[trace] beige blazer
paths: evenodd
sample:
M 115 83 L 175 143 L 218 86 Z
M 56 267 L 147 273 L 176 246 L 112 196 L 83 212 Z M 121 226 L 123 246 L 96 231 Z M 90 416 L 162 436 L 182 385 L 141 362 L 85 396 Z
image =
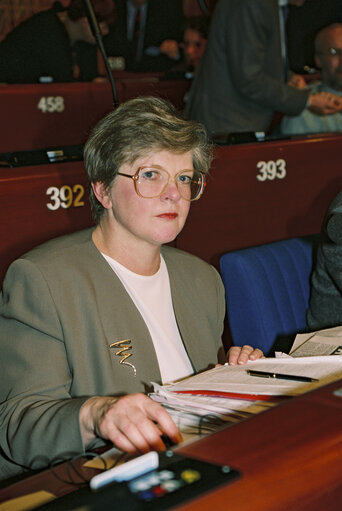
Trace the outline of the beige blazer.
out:
M 160 382 L 160 373 L 151 337 L 145 323 L 121 282 L 92 242 L 90 229 L 53 240 L 35 249 L 13 263 L 5 276 L 0 306 L 0 345 L 1 355 L 0 370 L 0 442 L 4 457 L 26 466 L 31 466 L 35 456 L 41 455 L 51 459 L 63 452 L 78 453 L 83 451 L 78 421 L 79 409 L 84 401 L 93 395 L 117 395 L 147 390 L 151 381 Z M 200 371 L 223 359 L 223 349 L 221 339 L 225 309 L 223 284 L 215 269 L 197 257 L 169 247 L 163 247 L 163 253 L 169 273 L 175 315 L 184 344 L 195 371 Z M 109 347 L 114 343 L 128 339 L 132 342 L 128 361 L 136 367 L 136 376 L 131 365 L 124 365 L 116 347 Z M 10 464 L 3 460 L 3 473 L 9 470 Z

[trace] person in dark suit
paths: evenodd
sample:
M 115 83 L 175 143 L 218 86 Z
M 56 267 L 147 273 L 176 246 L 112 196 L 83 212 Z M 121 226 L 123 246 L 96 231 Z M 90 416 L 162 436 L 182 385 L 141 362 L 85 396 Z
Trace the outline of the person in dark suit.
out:
M 82 0 L 71 0 L 69 7 L 64 9 L 60 3 L 56 1 L 52 8 L 38 13 L 29 18 L 13 29 L 0 44 L 0 82 L 5 83 L 71 82 L 75 80 L 84 81 L 91 81 L 98 76 L 97 61 L 97 48 L 86 15 L 86 11 Z M 106 30 L 107 23 L 112 21 L 114 13 L 111 0 L 93 0 L 94 10 L 101 25 L 102 31 Z
M 164 71 L 175 64 L 175 60 L 167 56 L 169 41 L 181 41 L 183 18 L 182 0 L 113 0 L 116 12 L 116 22 L 110 26 L 109 34 L 103 39 L 108 57 L 123 57 L 125 64 L 125 69 L 129 71 Z
M 309 307 L 307 313 L 307 326 L 310 331 L 314 331 L 332 327 L 342 325 L 342 191 L 340 191 L 329 206 L 324 219 L 321 232 L 321 238 L 311 279 L 311 286 L 309 303 Z
M 165 409 L 145 394 L 153 382 L 166 383 L 203 370 L 219 362 L 242 363 L 261 357 L 263 353 L 248 346 L 231 348 L 226 357 L 221 339 L 225 312 L 224 289 L 218 272 L 199 258 L 163 244 L 171 242 L 183 228 L 192 201 L 200 198 L 213 153 L 202 125 L 184 119 L 171 104 L 159 98 L 140 97 L 122 104 L 96 125 L 85 147 L 85 165 L 91 189 L 90 199 L 96 226 L 49 242 L 22 256 L 9 267 L 0 297 L 0 470 L 2 479 L 27 467 L 41 467 L 62 453 L 75 454 L 111 442 L 123 451 L 135 453 L 166 449 L 160 437 L 164 431 L 175 443 L 181 439 L 178 429 Z
M 326 113 L 334 108 L 325 97 L 318 94 L 312 95 L 304 88 L 305 80 L 298 75 L 290 75 L 287 68 L 284 10 L 282 4 L 288 0 L 220 0 L 216 6 L 211 23 L 208 43 L 190 91 L 187 103 L 187 114 L 189 118 L 202 122 L 210 135 L 234 132 L 264 132 L 268 130 L 275 111 L 293 115 L 299 114 L 307 105 L 317 113 Z M 289 0 L 291 4 L 302 5 L 306 0 Z

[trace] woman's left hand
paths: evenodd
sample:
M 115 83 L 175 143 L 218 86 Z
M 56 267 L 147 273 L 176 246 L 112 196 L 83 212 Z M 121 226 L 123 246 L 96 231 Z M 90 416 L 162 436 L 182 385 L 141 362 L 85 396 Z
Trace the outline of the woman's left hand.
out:
M 250 360 L 252 361 L 264 357 L 262 350 L 253 347 L 249 345 L 244 345 L 243 347 L 237 346 L 233 346 L 228 350 L 227 355 L 227 361 L 229 365 L 241 365 L 245 364 Z

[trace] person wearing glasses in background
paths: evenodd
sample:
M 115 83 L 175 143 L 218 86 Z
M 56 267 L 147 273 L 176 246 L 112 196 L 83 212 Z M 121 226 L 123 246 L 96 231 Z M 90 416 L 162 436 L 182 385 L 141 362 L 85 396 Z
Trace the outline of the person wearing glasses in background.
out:
M 337 104 L 339 110 L 329 115 L 318 115 L 306 108 L 300 115 L 293 117 L 289 116 L 285 116 L 282 120 L 280 129 L 282 134 L 298 134 L 342 131 L 342 27 L 342 23 L 334 23 L 324 28 L 318 32 L 315 38 L 315 59 L 317 67 L 321 69 L 322 77 L 321 81 L 312 83 L 309 88 L 311 94 L 323 94 L 333 105 Z
M 159 98 L 141 97 L 123 104 L 98 123 L 85 146 L 84 159 L 90 186 L 90 199 L 96 226 L 49 242 L 21 257 L 10 266 L 4 281 L 0 307 L 0 402 L 0 433 L 2 477 L 26 467 L 35 467 L 64 453 L 71 455 L 111 442 L 123 451 L 135 453 L 166 449 L 160 436 L 165 432 L 175 443 L 181 440 L 180 432 L 165 409 L 145 394 L 152 382 L 170 382 L 221 363 L 242 364 L 262 356 L 262 352 L 249 346 L 231 348 L 226 356 L 221 341 L 225 311 L 224 287 L 217 271 L 199 258 L 166 245 L 174 240 L 184 226 L 191 203 L 202 196 L 212 155 L 203 126 L 195 122 L 184 120 L 171 104 Z
M 189 93 L 185 109 L 188 117 L 204 124 L 210 137 L 239 132 L 267 132 L 271 128 L 275 112 L 290 115 L 299 115 L 306 107 L 318 114 L 332 113 L 338 110 L 338 106 L 328 100 L 321 94 L 311 94 L 305 87 L 305 81 L 301 75 L 293 74 L 289 68 L 286 34 L 287 16 L 287 7 L 292 6 L 299 9 L 305 4 L 305 0 L 218 0 L 212 16 L 206 49 L 194 77 Z

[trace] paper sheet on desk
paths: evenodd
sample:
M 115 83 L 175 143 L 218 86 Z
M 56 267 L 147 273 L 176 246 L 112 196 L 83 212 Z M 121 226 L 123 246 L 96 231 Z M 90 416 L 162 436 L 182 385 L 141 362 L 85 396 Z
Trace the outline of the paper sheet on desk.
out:
M 274 358 L 261 359 L 251 362 L 244 366 L 220 366 L 188 378 L 178 383 L 168 386 L 168 390 L 173 392 L 184 391 L 203 391 L 204 396 L 207 391 L 255 396 L 256 395 L 277 396 L 286 395 L 291 396 L 303 393 L 328 383 L 342 378 L 342 355 L 337 355 L 333 357 L 318 357 L 282 358 L 278 359 Z M 248 375 L 246 369 L 252 369 L 263 371 L 315 378 L 319 380 L 314 382 L 302 382 L 269 378 L 261 378 Z
M 259 413 L 273 406 L 270 402 L 260 402 L 245 400 L 209 397 L 201 395 L 192 396 L 179 394 L 168 390 L 168 386 L 163 386 L 153 383 L 154 392 L 149 396 L 154 400 L 162 404 L 170 414 L 185 439 L 190 440 L 197 436 L 213 432 L 230 423 L 234 423 L 239 422 L 253 414 Z
M 259 402 L 234 398 L 232 399 L 227 398 L 223 399 L 219 397 L 202 395 L 191 396 L 191 394 L 183 395 L 176 392 L 172 392 L 173 386 L 168 391 L 168 386 L 164 387 L 154 383 L 154 387 L 155 393 L 150 396 L 161 403 L 170 404 L 186 411 L 190 411 L 199 415 L 206 415 L 209 413 L 215 413 L 229 417 L 228 420 L 235 415 L 239 419 L 244 418 L 250 414 L 258 413 L 271 406 L 266 402 Z
M 295 357 L 317 356 L 328 355 L 342 355 L 342 326 L 335 327 L 305 334 L 297 334 L 289 355 Z

